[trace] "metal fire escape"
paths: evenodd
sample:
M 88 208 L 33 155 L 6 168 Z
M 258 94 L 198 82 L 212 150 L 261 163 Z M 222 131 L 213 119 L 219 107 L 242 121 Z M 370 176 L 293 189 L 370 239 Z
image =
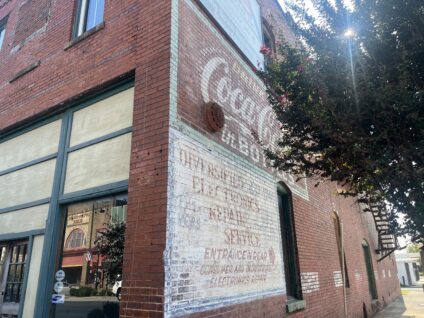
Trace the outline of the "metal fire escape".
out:
M 389 215 L 387 211 L 386 207 L 384 203 L 370 203 L 369 206 L 369 210 L 372 214 L 374 219 L 375 225 L 378 235 L 378 247 L 375 252 L 380 255 L 378 262 L 382 260 L 394 252 L 399 246 L 398 242 L 393 230 L 390 229 L 389 220 Z

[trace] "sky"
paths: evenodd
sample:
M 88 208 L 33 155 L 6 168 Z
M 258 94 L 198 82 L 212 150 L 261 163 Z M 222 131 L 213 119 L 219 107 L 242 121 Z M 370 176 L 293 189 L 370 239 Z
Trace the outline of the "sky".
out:
M 313 0 L 277 0 L 285 11 L 285 3 L 290 2 L 304 3 L 305 7 L 306 10 L 314 15 L 317 15 L 316 11 L 314 9 L 313 6 Z M 353 1 L 351 0 L 344 0 L 344 3 L 349 7 L 352 9 L 353 9 Z M 328 0 L 330 3 L 334 3 L 333 0 Z M 315 14 L 314 13 L 314 11 L 315 11 Z
M 285 4 L 287 1 L 298 2 L 303 2 L 305 3 L 305 7 L 310 10 L 314 8 L 313 7 L 312 0 L 277 0 L 285 11 Z

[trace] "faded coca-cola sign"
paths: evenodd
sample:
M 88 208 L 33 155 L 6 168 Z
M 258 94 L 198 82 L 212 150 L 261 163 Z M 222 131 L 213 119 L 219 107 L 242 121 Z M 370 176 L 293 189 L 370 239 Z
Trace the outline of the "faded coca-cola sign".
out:
M 258 133 L 260 139 L 264 142 L 264 146 L 267 147 L 274 145 L 278 135 L 278 130 L 274 129 L 276 121 L 271 107 L 262 107 L 260 110 L 256 103 L 237 82 L 233 81 L 230 76 L 230 66 L 224 58 L 220 57 L 212 57 L 205 66 L 202 73 L 201 88 L 203 100 L 206 102 L 215 99 L 221 105 L 226 105 L 228 110 L 227 115 L 228 120 L 240 122 L 240 128 L 249 132 L 253 129 Z M 256 85 L 259 87 L 254 87 L 253 91 L 257 93 L 261 99 L 266 98 L 263 90 L 260 86 L 251 81 L 251 85 Z M 212 82 L 213 74 L 222 68 L 225 76 L 219 76 L 215 84 Z M 211 97 L 209 91 L 215 88 L 214 96 Z M 238 70 L 237 63 L 232 68 Z
M 199 84 L 203 102 L 214 101 L 221 105 L 224 109 L 226 120 L 226 124 L 220 136 L 220 141 L 248 158 L 256 164 L 269 169 L 269 164 L 262 148 L 253 137 L 253 133 L 258 135 L 264 147 L 272 148 L 276 145 L 280 132 L 273 110 L 268 104 L 264 85 L 250 72 L 243 67 L 235 59 L 229 59 L 226 53 L 211 49 L 207 49 L 202 53 L 209 56 L 207 62 L 200 67 L 201 78 Z M 305 180 L 297 182 L 294 177 L 283 172 L 275 172 L 278 176 L 288 184 L 295 193 L 305 198 L 309 197 Z

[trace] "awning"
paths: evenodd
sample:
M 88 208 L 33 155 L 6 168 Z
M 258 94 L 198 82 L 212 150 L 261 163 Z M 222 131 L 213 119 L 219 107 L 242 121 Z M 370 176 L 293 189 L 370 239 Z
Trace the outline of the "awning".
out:
M 83 266 L 84 262 L 84 258 L 83 255 L 74 255 L 70 256 L 64 256 L 63 259 L 62 263 L 62 267 L 79 267 Z

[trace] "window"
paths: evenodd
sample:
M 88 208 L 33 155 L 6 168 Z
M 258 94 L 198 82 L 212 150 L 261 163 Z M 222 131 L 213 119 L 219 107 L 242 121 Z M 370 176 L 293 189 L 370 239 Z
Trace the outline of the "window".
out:
M 293 215 L 291 195 L 287 187 L 280 184 L 278 184 L 277 192 L 278 198 L 278 203 L 282 236 L 283 255 L 287 294 L 287 300 L 302 299 L 299 268 L 298 265 L 297 248 Z
M 79 0 L 78 13 L 78 17 L 76 23 L 76 36 L 81 36 L 84 32 L 88 31 L 103 22 L 104 10 L 104 4 L 105 0 Z
M 198 3 L 203 7 L 219 26 L 234 43 L 247 59 L 255 66 L 259 63 L 261 68 L 263 65 L 263 55 L 259 53 L 259 49 L 263 43 L 261 28 L 261 9 L 257 0 L 233 0 L 229 1 L 221 0 L 199 0 Z
M 263 38 L 263 45 L 270 50 L 269 53 L 264 55 L 264 59 L 265 65 L 267 65 L 271 62 L 271 58 L 272 54 L 276 53 L 275 43 L 275 39 L 274 35 L 272 31 L 271 32 L 272 28 L 268 22 L 264 19 L 263 20 L 262 26 Z
M 23 283 L 24 279 L 25 267 L 27 256 L 27 242 L 21 242 L 19 243 L 13 243 L 10 247 L 9 265 L 4 295 L 4 302 L 19 303 L 21 296 Z
M 2 45 L 5 37 L 6 28 L 7 18 L 6 18 L 2 20 L 0 20 L 0 50 L 2 49 Z
M 349 278 L 347 268 L 345 252 L 344 251 L 342 239 L 343 239 L 342 234 L 342 229 L 339 217 L 335 211 L 332 215 L 335 231 L 337 244 L 340 267 L 342 274 L 344 270 L 344 274 L 343 279 L 346 289 L 350 287 Z
M 128 205 L 119 205 L 121 206 L 116 206 L 112 208 L 111 215 L 111 223 L 124 223 L 126 222 L 127 206 Z
M 74 229 L 69 235 L 67 239 L 65 247 L 68 249 L 73 248 L 77 248 L 81 247 L 85 245 L 85 239 L 84 232 L 80 229 Z
M 70 318 L 75 317 L 75 308 L 77 308 L 77 316 L 82 318 L 99 317 L 119 317 L 119 302 L 121 285 L 126 283 L 116 279 L 122 277 L 123 255 L 125 236 L 125 225 L 112 223 L 112 211 L 122 211 L 127 208 L 127 194 L 120 194 L 81 201 L 77 200 L 63 207 L 63 235 L 60 240 L 63 248 L 59 255 L 57 268 L 64 271 L 64 281 L 69 289 L 64 294 L 65 302 L 54 306 L 51 318 Z

